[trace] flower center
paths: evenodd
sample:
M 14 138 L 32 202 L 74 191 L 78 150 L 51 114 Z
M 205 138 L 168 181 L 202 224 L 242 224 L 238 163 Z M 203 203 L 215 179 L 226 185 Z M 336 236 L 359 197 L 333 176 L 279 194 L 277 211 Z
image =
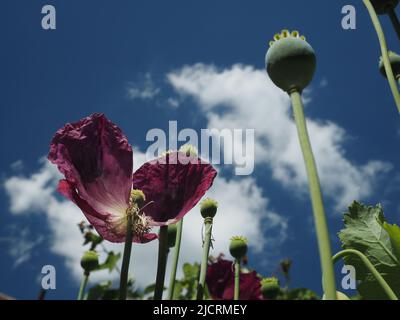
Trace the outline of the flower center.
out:
M 136 203 L 132 202 L 131 202 L 129 207 L 126 211 L 126 217 L 131 216 L 132 216 L 132 225 L 134 237 L 141 237 L 145 234 L 149 232 L 151 230 L 150 221 L 151 223 L 151 218 L 146 216 L 143 212 L 141 212 L 139 207 Z

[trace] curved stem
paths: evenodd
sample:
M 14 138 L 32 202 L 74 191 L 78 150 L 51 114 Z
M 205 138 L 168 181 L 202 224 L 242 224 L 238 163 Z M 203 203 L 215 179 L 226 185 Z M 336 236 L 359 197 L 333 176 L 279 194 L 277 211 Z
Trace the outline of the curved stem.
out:
M 354 255 L 358 257 L 360 259 L 375 278 L 381 287 L 385 292 L 390 299 L 393 300 L 398 300 L 397 296 L 395 294 L 391 288 L 382 276 L 376 269 L 374 266 L 365 255 L 361 252 L 357 250 L 351 249 L 347 249 L 342 251 L 341 251 L 335 255 L 332 259 L 333 263 L 335 263 L 340 259 L 348 255 Z
M 168 290 L 168 300 L 172 300 L 174 296 L 175 283 L 176 277 L 177 267 L 179 259 L 180 249 L 182 234 L 183 223 L 183 219 L 181 219 L 177 224 L 177 231 L 175 243 L 174 254 L 172 264 L 170 279 L 170 282 Z
M 395 11 L 394 7 L 392 6 L 390 6 L 387 10 L 389 11 L 387 12 L 389 16 L 393 26 L 399 39 L 400 39 L 400 23 Z
M 235 259 L 235 263 L 234 284 L 234 300 L 239 300 L 240 296 L 240 259 Z
M 202 300 L 204 295 L 205 286 L 205 282 L 208 264 L 209 251 L 211 242 L 212 232 L 212 225 L 213 219 L 211 218 L 206 218 L 204 219 L 205 229 L 205 237 L 203 245 L 203 253 L 201 266 L 198 286 L 197 293 L 197 300 Z
M 132 215 L 129 214 L 127 217 L 127 229 L 126 233 L 124 251 L 123 255 L 123 259 L 120 276 L 120 285 L 119 300 L 126 300 L 127 292 L 128 275 L 130 259 L 132 246 L 133 236 L 133 219 Z
M 85 272 L 83 277 L 81 283 L 78 295 L 77 300 L 83 300 L 83 296 L 84 296 L 85 289 L 87 285 L 90 273 L 87 273 Z
M 364 3 L 368 11 L 378 36 L 379 41 L 381 49 L 386 75 L 393 95 L 398 111 L 400 112 L 400 95 L 389 58 L 387 45 L 384 33 L 378 17 L 370 0 L 363 0 Z
M 155 288 L 154 295 L 154 300 L 162 300 L 162 296 L 163 296 L 165 276 L 167 260 L 168 250 L 168 226 L 160 226 L 159 239 L 158 262 L 157 268 L 157 272 Z
M 320 258 L 323 277 L 323 285 L 326 296 L 328 300 L 336 300 L 336 291 L 334 270 L 331 258 L 331 248 L 330 241 L 323 202 L 319 179 L 306 124 L 300 92 L 294 90 L 290 95 L 292 102 L 293 110 L 299 138 L 308 177 L 312 205 L 319 249 Z

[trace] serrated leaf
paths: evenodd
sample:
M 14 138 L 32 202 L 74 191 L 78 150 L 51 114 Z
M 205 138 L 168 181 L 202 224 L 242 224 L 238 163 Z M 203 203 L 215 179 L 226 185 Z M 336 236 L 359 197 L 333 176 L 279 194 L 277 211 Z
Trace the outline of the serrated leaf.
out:
M 344 214 L 344 220 L 345 228 L 339 232 L 339 237 L 342 243 L 343 249 L 354 249 L 363 253 L 371 262 L 388 283 L 394 292 L 399 296 L 400 292 L 400 262 L 390 236 L 383 226 L 386 221 L 381 206 L 369 207 L 363 205 L 355 201 L 349 208 L 348 212 Z M 357 289 L 364 299 L 389 299 L 375 279 L 365 267 L 363 263 L 356 257 L 352 256 L 348 256 L 344 259 L 346 264 L 354 266 L 356 270 L 356 279 L 360 281 Z

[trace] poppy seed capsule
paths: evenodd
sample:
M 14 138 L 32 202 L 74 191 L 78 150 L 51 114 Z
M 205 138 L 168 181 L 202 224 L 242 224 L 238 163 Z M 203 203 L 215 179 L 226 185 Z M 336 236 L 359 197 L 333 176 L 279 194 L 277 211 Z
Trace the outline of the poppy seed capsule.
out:
M 261 281 L 261 291 L 264 298 L 270 300 L 275 300 L 277 297 L 280 291 L 280 287 L 278 279 L 274 277 L 270 277 L 272 278 L 266 278 Z
M 176 238 L 177 232 L 177 228 L 176 224 L 173 224 L 168 226 L 168 247 L 170 248 L 175 247 Z
M 133 190 L 131 190 L 130 201 L 131 204 L 135 204 L 140 208 L 142 208 L 144 205 L 146 200 L 145 195 L 141 190 L 135 189 Z
M 239 260 L 243 258 L 246 255 L 247 251 L 247 240 L 245 237 L 239 236 L 235 236 L 231 238 L 230 248 L 229 246 L 230 253 L 235 259 Z
M 267 72 L 274 84 L 286 92 L 290 93 L 291 91 L 295 90 L 300 92 L 309 85 L 315 72 L 316 66 L 316 58 L 314 50 L 306 40 L 304 36 L 300 36 L 299 32 L 295 31 L 291 32 L 287 30 L 283 30 L 280 34 L 276 34 L 273 41 L 270 42 L 270 46 L 265 59 Z
M 381 15 L 386 14 L 389 8 L 394 8 L 398 5 L 399 1 L 400 0 L 371 0 L 371 2 L 377 14 Z
M 98 268 L 99 264 L 98 258 L 98 254 L 94 251 L 86 251 L 83 255 L 81 259 L 81 265 L 85 272 L 87 274 L 93 271 Z
M 337 300 L 351 300 L 348 296 L 343 293 L 339 291 L 337 291 Z M 322 300 L 327 300 L 325 295 L 324 293 Z
M 394 75 L 397 80 L 400 79 L 400 56 L 397 54 L 391 51 L 388 52 L 389 58 L 389 59 L 393 72 Z M 381 73 L 384 77 L 387 77 L 385 68 L 382 57 L 381 56 L 379 64 L 379 68 Z
M 218 206 L 218 203 L 214 200 L 210 198 L 207 198 L 203 200 L 200 205 L 200 210 L 201 214 L 204 219 L 209 218 L 214 218 L 216 214 Z

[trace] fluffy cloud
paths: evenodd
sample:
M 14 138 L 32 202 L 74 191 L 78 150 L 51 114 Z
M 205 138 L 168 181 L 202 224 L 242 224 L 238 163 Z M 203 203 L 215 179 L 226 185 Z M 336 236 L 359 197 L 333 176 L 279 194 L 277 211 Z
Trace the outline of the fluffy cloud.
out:
M 83 274 L 80 265 L 80 259 L 83 252 L 81 234 L 76 225 L 85 218 L 80 210 L 72 203 L 59 197 L 55 192 L 57 181 L 61 178 L 58 170 L 46 160 L 42 158 L 40 170 L 28 176 L 14 176 L 9 178 L 3 183 L 10 200 L 10 212 L 15 215 L 28 214 L 44 214 L 51 231 L 50 248 L 51 252 L 64 257 L 66 266 L 75 280 L 79 282 Z M 228 254 L 229 239 L 233 235 L 244 235 L 250 239 L 250 245 L 256 253 L 263 249 L 272 255 L 277 254 L 280 244 L 286 239 L 287 223 L 286 219 L 268 209 L 268 200 L 264 198 L 260 190 L 251 178 L 228 180 L 218 177 L 208 195 L 218 200 L 219 208 L 215 221 L 213 232 L 215 236 L 214 248 L 211 253 L 217 255 L 222 252 Z M 132 262 L 133 276 L 141 286 L 148 285 L 154 281 L 156 272 L 157 248 L 157 240 L 147 245 L 133 245 Z M 202 252 L 201 243 L 202 220 L 198 206 L 185 218 L 181 256 L 181 262 L 191 262 L 200 261 Z M 107 271 L 94 273 L 91 281 L 98 281 L 106 279 L 117 279 L 118 274 L 109 275 Z M 135 151 L 135 170 L 145 161 L 145 154 Z M 121 253 L 123 245 L 117 244 L 105 243 L 106 249 Z M 262 236 L 266 230 L 271 237 Z M 105 258 L 105 254 L 101 254 L 101 259 Z
M 152 99 L 160 93 L 160 89 L 156 87 L 152 79 L 151 74 L 147 73 L 138 81 L 128 83 L 127 90 L 127 94 L 129 98 L 133 100 L 137 99 L 146 100 Z
M 269 80 L 264 70 L 257 70 L 250 66 L 237 65 L 221 70 L 213 66 L 201 64 L 191 65 L 167 74 L 168 81 L 180 96 L 193 98 L 205 114 L 208 121 L 208 128 L 225 129 L 255 129 L 255 163 L 268 165 L 271 169 L 273 178 L 287 187 L 304 194 L 308 189 L 305 169 L 299 144 L 295 124 L 292 118 L 289 98 Z M 369 196 L 373 191 L 375 178 L 391 169 L 391 165 L 381 161 L 371 161 L 364 164 L 357 164 L 348 159 L 343 148 L 346 138 L 346 131 L 333 122 L 308 119 L 308 125 L 321 180 L 325 195 L 335 201 L 338 212 L 346 207 L 351 201 Z

